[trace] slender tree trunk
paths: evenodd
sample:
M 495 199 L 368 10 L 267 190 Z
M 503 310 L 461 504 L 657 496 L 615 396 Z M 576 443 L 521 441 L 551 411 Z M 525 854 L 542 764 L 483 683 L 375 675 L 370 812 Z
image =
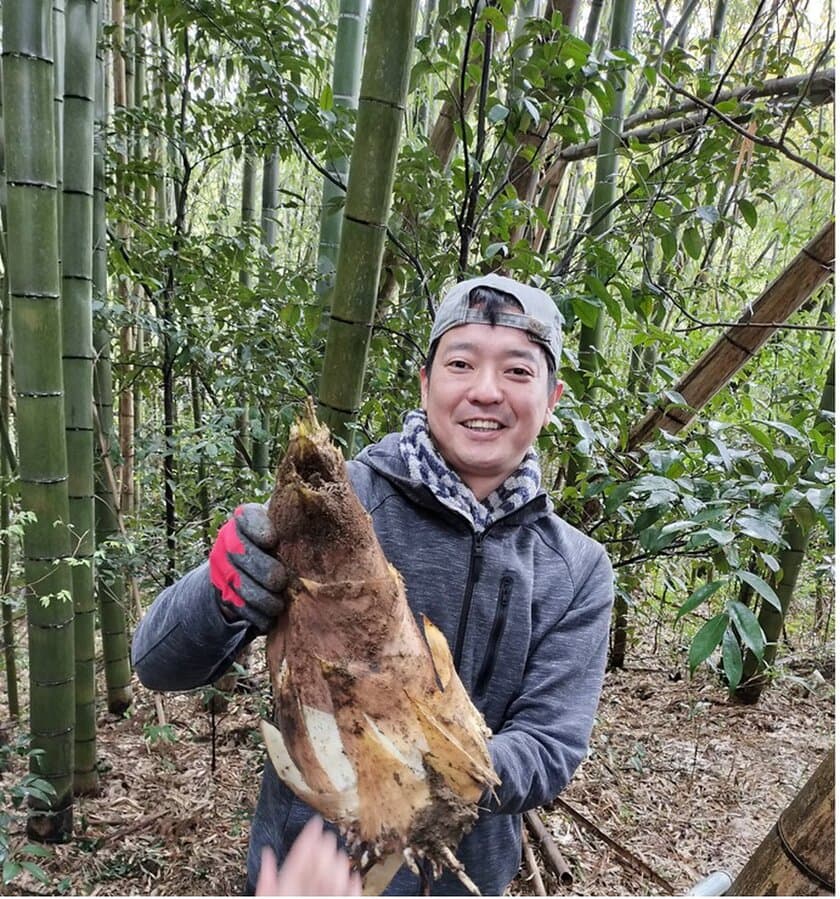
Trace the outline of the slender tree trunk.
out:
M 604 239 L 612 228 L 613 216 L 610 210 L 615 199 L 618 167 L 618 150 L 624 118 L 625 79 L 621 78 L 614 90 L 614 99 L 611 111 L 602 121 L 599 139 L 591 217 L 591 233 L 598 239 Z M 599 365 L 604 333 L 604 310 L 599 308 L 596 321 L 592 325 L 582 324 L 579 341 L 579 365 L 586 379 L 585 393 L 581 399 L 587 401 L 593 399 L 595 391 L 594 382 Z M 612 51 L 631 51 L 634 16 L 634 0 L 616 0 L 613 10 L 610 46 Z
M 242 239 L 250 246 L 256 214 L 256 174 L 255 161 L 252 153 L 246 151 L 243 161 L 241 208 L 241 221 Z M 235 466 L 241 472 L 251 466 L 250 443 L 250 417 L 248 393 L 248 386 L 244 378 L 239 387 L 237 426 L 238 439 L 235 452 Z M 244 294 L 250 293 L 252 287 L 251 263 L 249 255 L 245 265 L 239 272 L 239 282 Z M 250 348 L 247 344 L 238 348 L 239 368 L 240 375 L 246 375 L 250 365 Z
M 208 552 L 211 546 L 211 537 L 209 529 L 209 524 L 211 512 L 207 481 L 208 475 L 206 461 L 203 453 L 199 456 L 197 469 L 198 485 L 198 511 L 204 544 Z M 191 401 L 193 417 L 193 424 L 196 434 L 201 434 L 204 427 L 201 388 L 197 370 L 197 364 L 194 360 L 191 365 L 190 374 Z
M 277 213 L 279 202 L 279 155 L 276 149 L 264 159 L 262 188 L 261 239 L 262 250 L 261 265 L 261 281 L 265 285 L 268 272 L 273 268 L 277 239 L 278 226 Z M 260 492 L 269 487 L 271 477 L 269 451 L 272 423 L 270 402 L 261 397 L 254 412 L 259 418 L 257 427 L 253 429 L 252 450 L 252 465 L 257 478 Z
M 16 389 L 22 508 L 36 515 L 24 533 L 24 568 L 27 584 L 30 696 L 30 726 L 33 747 L 44 752 L 31 758 L 31 770 L 51 782 L 56 795 L 47 802 L 32 800 L 27 828 L 31 837 L 53 842 L 71 839 L 73 818 L 72 791 L 75 717 L 72 580 L 68 560 L 70 554 L 66 448 L 64 438 L 64 405 L 61 354 L 61 317 L 54 111 L 52 12 L 50 0 L 6 0 L 3 12 L 3 88 L 4 132 L 7 161 L 8 252 Z
M 0 451 L 0 528 L 5 536 L 0 544 L 0 604 L 2 608 L 2 625 L 7 702 L 10 718 L 17 719 L 20 714 L 14 621 L 14 607 L 11 591 L 11 543 L 8 531 L 10 520 L 11 467 L 9 454 L 3 447 Z M 4 201 L 0 201 L 0 262 L 4 272 L 0 280 L 0 300 L 2 304 L 2 321 L 0 325 L 0 417 L 4 431 L 8 436 L 8 426 L 10 411 L 9 393 L 11 386 L 10 299 L 7 272 L 6 232 L 7 210 Z M 6 194 L 5 157 L 2 143 L 0 139 L 0 194 L 4 199 Z M 3 91 L 0 87 L 0 102 Z
M 133 29 L 130 53 L 126 57 L 126 76 L 130 81 L 129 101 L 132 108 L 141 108 L 146 100 L 146 67 L 143 23 L 139 14 L 135 12 L 131 17 Z M 142 323 L 144 308 L 147 304 L 145 294 L 140 283 L 134 283 L 130 305 L 135 318 L 133 329 L 134 359 L 143 359 L 146 341 L 146 331 Z M 143 386 L 140 378 L 134 377 L 132 381 L 132 401 L 133 427 L 132 448 L 136 445 L 137 436 L 142 433 L 144 404 L 143 399 Z M 149 158 L 142 124 L 134 127 L 131 148 L 132 159 L 141 166 Z M 136 478 L 132 478 L 131 510 L 139 514 L 142 504 L 141 482 Z M 134 200 L 141 208 L 145 200 L 145 189 L 152 190 L 150 181 L 145 188 L 140 182 L 135 186 Z
M 95 507 L 95 529 L 97 548 L 101 553 L 96 575 L 108 710 L 113 714 L 121 715 L 130 707 L 132 700 L 130 660 L 129 656 L 125 573 L 115 561 L 116 550 L 122 543 L 118 514 L 119 495 L 114 475 L 114 413 L 111 366 L 111 335 L 107 328 L 100 328 L 93 333 L 96 360 L 94 368 L 95 444 L 94 449 Z M 107 104 L 106 69 L 100 43 L 97 41 L 96 122 L 94 135 L 93 206 L 93 295 L 104 305 L 108 295 L 105 171 L 105 145 L 108 115 Z M 99 34 L 104 18 L 104 8 L 99 4 Z
M 64 151 L 62 305 L 63 361 L 69 507 L 74 543 L 75 562 L 73 573 L 76 713 L 74 791 L 77 795 L 97 793 L 99 786 L 96 757 L 95 627 L 94 567 L 93 388 L 92 283 L 94 84 L 97 4 L 91 0 L 67 0 L 66 9 Z
M 319 394 L 320 414 L 348 452 L 352 452 L 352 428 L 361 400 L 364 374 L 377 295 L 387 219 L 390 207 L 395 166 L 406 98 L 417 12 L 418 0 L 376 0 L 372 3 L 356 133 L 353 149 L 333 300 Z
M 335 49 L 332 85 L 334 105 L 339 108 L 357 109 L 361 74 L 367 4 L 367 0 L 340 0 Z M 321 210 L 317 268 L 318 272 L 317 291 L 322 300 L 325 323 L 329 310 L 332 289 L 334 284 L 342 224 L 342 211 L 340 207 L 345 195 L 345 189 L 335 184 L 331 178 L 324 177 L 322 189 Z M 344 155 L 327 161 L 326 167 L 335 179 L 346 186 L 349 160 Z
M 683 7 L 680 18 L 663 44 L 657 64 L 657 71 L 659 71 L 663 57 L 678 44 L 682 42 L 691 19 L 697 8 L 700 0 L 684 0 Z M 641 78 L 638 83 L 637 89 L 632 102 L 629 115 L 638 113 L 650 89 L 650 82 L 645 78 Z M 663 20 L 663 35 L 666 22 Z
M 712 22 L 710 36 L 705 58 L 705 68 L 708 74 L 714 74 L 717 70 L 717 53 L 728 9 L 728 0 L 716 0 Z
M 10 520 L 11 469 L 16 469 L 16 460 L 12 460 L 11 446 L 6 446 L 9 434 L 11 374 L 10 310 L 11 304 L 9 293 L 6 225 L 7 221 L 5 151 L 2 138 L 0 141 L 0 263 L 3 272 L 0 278 L 0 301 L 2 305 L 2 320 L 0 324 L 0 422 L 4 435 L 4 445 L 0 450 L 0 526 L 5 536 L 0 545 L 0 606 L 2 610 L 2 626 L 8 709 L 11 719 L 17 719 L 20 712 L 18 693 L 18 680 L 14 623 L 14 607 L 11 591 L 11 543 L 8 531 Z M 0 123 L 2 123 L 2 67 L 0 67 Z
M 122 459 L 120 474 L 120 507 L 124 515 L 130 515 L 134 512 L 135 451 L 134 438 L 135 430 L 132 367 L 136 349 L 134 326 L 126 323 L 120 331 L 120 358 L 123 374 L 123 386 L 119 393 L 119 442 Z M 113 96 L 115 111 L 125 110 L 128 105 L 128 91 L 125 32 L 125 0 L 112 0 L 112 25 L 114 38 L 113 63 Z M 128 152 L 125 137 L 118 137 L 117 154 L 117 191 L 123 195 L 127 190 L 123 174 L 128 158 Z M 127 278 L 120 278 L 117 287 L 121 303 L 125 309 L 131 309 L 131 288 Z M 130 239 L 130 230 L 127 222 L 122 219 L 115 224 L 115 230 L 118 241 L 126 247 Z

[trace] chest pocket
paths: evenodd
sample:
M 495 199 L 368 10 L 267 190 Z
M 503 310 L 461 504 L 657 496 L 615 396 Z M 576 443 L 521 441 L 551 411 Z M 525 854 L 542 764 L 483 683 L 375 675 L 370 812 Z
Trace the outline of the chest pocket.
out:
M 484 656 L 476 678 L 473 694 L 476 699 L 484 696 L 492 678 L 496 661 L 496 653 L 506 628 L 514 580 L 512 572 L 506 571 L 501 578 L 494 618 Z

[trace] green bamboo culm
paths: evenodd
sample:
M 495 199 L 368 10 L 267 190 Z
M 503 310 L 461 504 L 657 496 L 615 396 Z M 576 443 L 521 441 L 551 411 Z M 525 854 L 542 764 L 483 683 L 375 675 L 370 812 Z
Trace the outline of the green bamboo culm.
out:
M 69 509 L 73 536 L 75 563 L 72 571 L 74 604 L 76 720 L 74 766 L 74 794 L 95 794 L 99 787 L 96 757 L 95 623 L 96 607 L 94 584 L 94 480 L 92 286 L 94 84 L 96 53 L 97 0 L 65 0 L 65 49 L 62 225 L 62 324 Z
M 0 276 L 0 299 L 2 303 L 2 319 L 0 323 L 0 425 L 4 446 L 0 447 L 0 528 L 5 533 L 9 528 L 11 507 L 10 494 L 12 487 L 10 478 L 12 464 L 10 447 L 6 447 L 10 410 L 9 393 L 11 384 L 10 301 L 8 279 L 8 261 L 5 227 L 7 223 L 5 153 L 2 139 L 0 142 L 0 265 L 2 269 Z M 10 589 L 11 556 L 9 539 L 4 539 L 0 545 L 0 606 L 2 610 L 2 633 L 7 702 L 10 718 L 17 719 L 20 713 L 14 620 L 14 607 Z M 2 68 L 0 68 L 0 122 L 2 122 Z
M 610 112 L 603 117 L 599 134 L 594 187 L 588 205 L 590 213 L 590 234 L 599 239 L 607 239 L 613 223 L 612 204 L 616 201 L 620 138 L 623 127 L 627 72 L 619 72 L 613 91 L 613 100 Z M 585 404 L 594 402 L 604 340 L 604 307 L 598 307 L 596 320 L 592 324 L 581 323 L 578 357 L 583 383 L 580 399 Z M 634 0 L 615 0 L 612 13 L 610 47 L 612 51 L 631 51 L 635 8 Z M 589 458 L 575 451 L 571 455 L 566 473 L 566 484 L 574 486 L 582 480 L 589 465 Z M 603 282 L 607 274 L 596 267 L 594 275 Z
M 620 73 L 618 82 L 614 86 L 613 102 L 610 112 L 603 117 L 599 135 L 594 188 L 591 205 L 591 234 L 597 238 L 607 235 L 612 226 L 613 214 L 611 207 L 615 200 L 618 168 L 618 151 L 624 119 L 624 109 L 626 89 L 626 73 Z M 598 370 L 604 335 L 604 309 L 599 307 L 596 321 L 591 325 L 582 324 L 579 341 L 579 363 L 585 379 L 585 393 L 582 398 L 588 400 L 593 397 L 595 376 Z M 612 15 L 610 47 L 612 51 L 631 51 L 634 17 L 634 0 L 616 0 Z
M 261 287 L 265 287 L 268 274 L 274 270 L 278 230 L 277 211 L 279 204 L 279 183 L 280 173 L 278 148 L 274 148 L 264 157 L 263 166 L 260 230 L 261 249 L 260 278 Z M 270 459 L 270 438 L 272 426 L 271 411 L 271 404 L 262 399 L 253 411 L 252 444 L 252 464 L 256 477 L 256 484 L 258 491 L 267 493 L 270 489 L 272 475 Z
M 6 0 L 3 11 L 3 83 L 4 135 L 7 157 L 8 246 L 22 511 L 35 515 L 25 528 L 23 546 L 29 649 L 30 726 L 32 746 L 43 753 L 31 756 L 31 771 L 49 781 L 55 793 L 48 803 L 32 800 L 27 825 L 29 837 L 47 841 L 66 841 L 71 838 L 73 819 L 72 791 L 75 718 L 72 579 L 69 565 L 70 543 L 63 391 L 55 135 L 53 113 L 52 3 L 48 0 Z
M 10 476 L 12 467 L 16 471 L 16 460 L 11 459 L 11 447 L 7 446 L 10 409 L 9 394 L 11 383 L 10 301 L 7 275 L 8 269 L 5 226 L 7 219 L 5 179 L 5 154 L 2 140 L 0 140 L 0 263 L 2 270 L 0 277 L 0 299 L 2 303 L 2 320 L 0 324 L 0 424 L 4 446 L 0 448 L 0 528 L 5 534 L 9 528 L 11 507 L 10 494 L 12 488 Z M 2 609 L 2 632 L 7 704 L 10 718 L 17 719 L 20 713 L 13 600 L 10 589 L 11 557 L 9 539 L 3 539 L 0 545 L 0 605 Z M 0 85 L 0 123 L 2 120 L 2 89 Z
M 333 102 L 335 107 L 351 109 L 357 109 L 360 85 L 361 65 L 367 7 L 367 0 L 341 0 L 339 8 L 335 47 L 332 87 Z M 318 259 L 318 275 L 317 292 L 322 299 L 325 323 L 327 327 L 331 293 L 335 280 L 342 221 L 340 205 L 344 198 L 344 188 L 325 175 L 322 190 Z M 346 156 L 340 155 L 327 160 L 326 166 L 331 175 L 342 184 L 346 184 L 348 169 L 348 160 Z
M 361 400 L 366 361 L 376 303 L 387 222 L 410 71 L 419 0 L 374 0 L 371 7 L 355 137 L 353 146 L 325 354 L 319 392 L 319 415 L 348 453 L 352 453 L 352 428 Z
M 97 327 L 94 332 L 95 361 L 94 374 L 94 404 L 96 409 L 94 458 L 95 506 L 95 536 L 100 558 L 95 571 L 108 709 L 113 714 L 123 714 L 132 703 L 131 674 L 128 639 L 125 577 L 114 551 L 122 544 L 117 509 L 117 499 L 110 456 L 114 441 L 114 409 L 110 352 L 111 336 L 106 327 Z M 105 170 L 105 138 L 107 119 L 104 59 L 101 46 L 97 40 L 93 172 L 93 295 L 103 306 L 107 295 L 107 248 Z M 103 5 L 99 3 L 98 34 L 102 29 Z

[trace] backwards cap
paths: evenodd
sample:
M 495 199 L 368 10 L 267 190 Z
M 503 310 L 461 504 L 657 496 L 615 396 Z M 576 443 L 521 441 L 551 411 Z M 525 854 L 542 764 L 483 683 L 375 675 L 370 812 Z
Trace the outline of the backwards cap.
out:
M 488 274 L 458 283 L 444 297 L 436 313 L 429 342 L 429 347 L 451 328 L 471 323 L 486 324 L 490 323 L 485 311 L 479 307 L 469 307 L 469 294 L 475 287 L 486 287 L 511 295 L 521 307 L 523 312 L 504 311 L 495 316 L 495 324 L 517 328 L 526 332 L 529 338 L 544 347 L 556 370 L 559 363 L 562 344 L 562 318 L 553 300 L 545 291 L 496 274 Z

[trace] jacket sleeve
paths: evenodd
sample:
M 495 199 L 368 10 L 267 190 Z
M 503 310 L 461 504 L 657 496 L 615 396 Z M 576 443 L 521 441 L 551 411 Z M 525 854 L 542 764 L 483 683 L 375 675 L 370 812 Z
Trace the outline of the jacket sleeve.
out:
M 589 550 L 590 566 L 580 571 L 574 596 L 564 613 L 534 637 L 520 692 L 508 709 L 504 722 L 489 744 L 492 761 L 502 783 L 482 805 L 492 812 L 515 814 L 546 804 L 555 798 L 568 783 L 586 752 L 604 675 L 613 594 L 612 569 L 606 554 L 600 546 Z
M 133 638 L 132 659 L 140 681 L 148 688 L 161 691 L 190 689 L 213 682 L 226 670 L 241 650 L 254 636 L 254 630 L 244 621 L 231 623 L 224 618 L 215 597 L 209 574 L 209 563 L 205 562 L 160 593 L 141 620 Z

